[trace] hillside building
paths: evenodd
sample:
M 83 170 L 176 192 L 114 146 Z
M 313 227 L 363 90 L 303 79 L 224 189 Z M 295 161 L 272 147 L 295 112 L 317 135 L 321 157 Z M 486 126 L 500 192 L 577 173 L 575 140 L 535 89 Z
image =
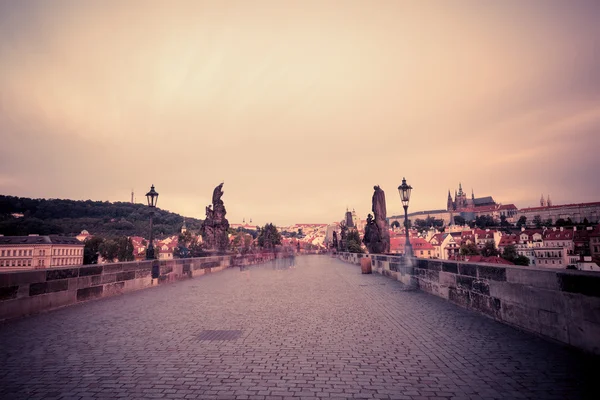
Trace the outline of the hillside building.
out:
M 0 236 L 0 270 L 41 269 L 46 268 L 68 266 L 82 265 L 84 244 L 78 239 L 71 237 L 30 235 L 28 236 Z

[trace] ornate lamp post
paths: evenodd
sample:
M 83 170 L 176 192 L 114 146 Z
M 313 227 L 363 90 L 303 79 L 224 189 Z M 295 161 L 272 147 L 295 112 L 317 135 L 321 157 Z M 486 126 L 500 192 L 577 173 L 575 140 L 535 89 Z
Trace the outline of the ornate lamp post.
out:
M 406 257 L 412 257 L 413 255 L 412 247 L 410 243 L 409 236 L 409 230 L 407 212 L 409 202 L 412 188 L 412 186 L 406 184 L 406 178 L 403 178 L 402 183 L 398 188 L 405 214 L 405 229 L 406 233 L 405 252 Z
M 159 194 L 155 190 L 154 184 L 152 185 L 150 191 L 146 195 L 148 203 L 150 210 L 150 237 L 149 244 L 146 251 L 146 260 L 154 260 L 155 258 L 153 240 L 153 219 L 154 209 L 156 205 Z M 154 270 L 153 272 L 153 279 L 154 277 Z

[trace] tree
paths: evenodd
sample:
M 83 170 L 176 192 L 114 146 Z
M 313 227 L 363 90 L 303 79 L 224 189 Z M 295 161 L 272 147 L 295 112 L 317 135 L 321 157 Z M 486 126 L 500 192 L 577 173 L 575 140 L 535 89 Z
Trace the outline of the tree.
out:
M 119 247 L 118 242 L 112 239 L 108 239 L 101 243 L 98 250 L 103 259 L 104 259 L 108 262 L 114 262 L 118 255 Z
M 125 236 L 117 238 L 117 242 L 118 248 L 117 256 L 118 260 L 122 262 L 129 261 L 134 261 L 134 249 L 133 244 L 131 238 Z
M 543 225 L 546 227 L 550 227 L 554 224 L 553 223 L 551 218 L 549 218 L 543 222 Z
M 567 226 L 567 221 L 565 219 L 561 218 L 560 218 L 556 220 L 555 224 L 558 228 L 559 227 Z
M 541 228 L 542 224 L 541 216 L 539 215 L 535 215 L 533 219 L 533 222 L 536 227 L 537 228 Z
M 13 213 L 23 213 L 23 218 L 0 218 L 0 232 L 9 235 L 24 235 L 36 233 L 41 235 L 56 234 L 61 234 L 73 236 L 78 234 L 84 229 L 104 237 L 115 236 L 149 236 L 149 207 L 143 204 L 133 204 L 126 202 L 79 201 L 55 199 L 31 199 L 0 195 L 0 214 L 9 216 Z M 156 234 L 172 235 L 177 233 L 181 227 L 183 220 L 182 216 L 156 208 L 154 217 Z M 193 218 L 186 218 L 187 229 L 198 229 L 203 221 Z
M 529 265 L 529 258 L 523 255 L 519 255 L 515 246 L 513 245 L 509 245 L 504 248 L 503 254 L 502 252 L 502 257 L 508 261 L 512 262 L 516 265 L 520 265 L 527 266 Z
M 459 215 L 455 216 L 454 217 L 454 223 L 455 225 L 464 226 L 466 222 L 465 218 Z
M 485 257 L 492 257 L 497 256 L 499 255 L 499 251 L 497 249 L 494 241 L 488 240 L 484 245 L 484 246 L 481 251 L 481 255 Z
M 350 229 L 347 235 L 347 248 L 349 252 L 354 253 L 364 253 L 364 252 L 361 246 L 361 241 L 359 231 L 354 229 Z
M 502 258 L 512 262 L 518 255 L 516 248 L 514 245 L 509 245 L 505 246 L 502 254 Z
M 527 218 L 526 216 L 521 216 L 517 222 L 516 224 L 517 228 L 521 229 L 522 227 L 526 226 Z
M 83 261 L 84 265 L 91 264 L 97 264 L 98 260 L 99 250 L 100 245 L 104 242 L 104 238 L 97 236 L 93 236 L 87 238 L 84 243 L 84 257 Z
M 586 227 L 591 225 L 586 216 L 583 221 L 583 223 Z
M 277 245 L 281 245 L 281 234 L 277 230 L 276 226 L 271 223 L 267 223 L 264 227 L 260 229 L 258 239 L 258 243 L 260 247 L 269 249 L 273 249 Z
M 202 257 L 207 255 L 207 254 L 202 244 L 198 239 L 198 237 L 195 237 L 195 240 L 191 241 L 188 248 L 190 257 Z
M 477 247 L 474 243 L 468 242 L 470 243 L 465 243 L 461 245 L 460 250 L 460 255 L 466 256 L 467 255 L 480 255 L 479 251 Z
M 496 225 L 496 223 L 492 216 L 488 215 L 484 215 L 480 216 L 477 216 L 475 220 L 475 226 L 479 227 L 480 229 L 484 229 L 487 227 Z
M 396 229 L 400 228 L 400 223 L 396 220 L 392 222 L 391 227 L 391 228 Z

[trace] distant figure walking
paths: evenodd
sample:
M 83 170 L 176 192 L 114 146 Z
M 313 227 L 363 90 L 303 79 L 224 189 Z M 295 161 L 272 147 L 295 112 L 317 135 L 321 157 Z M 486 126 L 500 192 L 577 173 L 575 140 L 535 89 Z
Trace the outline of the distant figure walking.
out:
M 295 253 L 294 249 L 291 250 L 290 259 L 290 268 L 295 268 Z

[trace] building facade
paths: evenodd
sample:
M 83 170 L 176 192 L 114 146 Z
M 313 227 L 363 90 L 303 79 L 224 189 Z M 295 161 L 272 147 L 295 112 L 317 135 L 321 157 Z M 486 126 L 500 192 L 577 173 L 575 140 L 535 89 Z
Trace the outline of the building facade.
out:
M 84 244 L 75 238 L 70 237 L 50 236 L 28 235 L 30 236 L 0 236 L 0 270 L 39 269 L 83 264 L 83 254 Z
M 544 206 L 526 208 L 520 209 L 515 217 L 517 220 L 522 217 L 526 217 L 528 225 L 532 225 L 535 217 L 539 216 L 542 221 L 551 220 L 553 224 L 560 219 L 566 220 L 570 219 L 575 223 L 583 223 L 585 219 L 591 223 L 596 223 L 600 222 L 600 202 L 559 205 L 548 205 L 548 202 L 541 202 Z

